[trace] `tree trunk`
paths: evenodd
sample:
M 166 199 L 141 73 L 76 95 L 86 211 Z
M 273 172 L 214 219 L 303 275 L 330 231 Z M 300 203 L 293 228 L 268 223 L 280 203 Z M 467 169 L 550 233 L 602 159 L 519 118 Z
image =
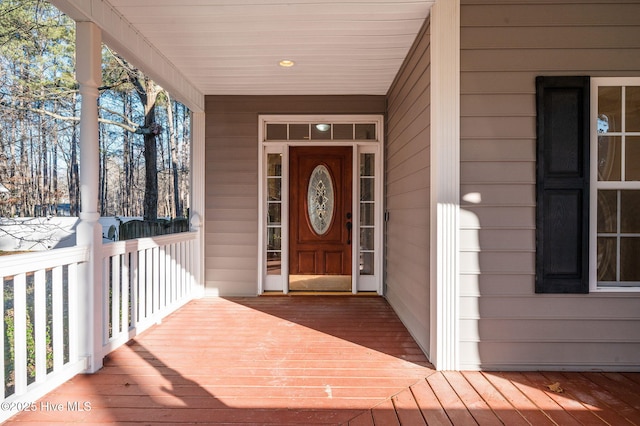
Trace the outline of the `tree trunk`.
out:
M 145 171 L 145 187 L 143 207 L 143 216 L 145 220 L 156 220 L 158 216 L 158 187 L 157 164 L 157 153 L 156 136 L 159 129 L 155 121 L 155 107 L 160 88 L 148 78 L 139 74 L 132 83 L 136 86 L 138 95 L 144 107 L 145 118 L 144 123 L 144 149 Z
M 174 119 L 173 104 L 171 100 L 170 95 L 166 92 L 167 100 L 167 122 L 168 124 L 170 149 L 169 153 L 173 182 L 173 192 L 174 206 L 173 217 L 183 217 L 182 205 L 180 195 L 180 185 L 178 173 L 178 161 L 177 163 L 178 154 Z

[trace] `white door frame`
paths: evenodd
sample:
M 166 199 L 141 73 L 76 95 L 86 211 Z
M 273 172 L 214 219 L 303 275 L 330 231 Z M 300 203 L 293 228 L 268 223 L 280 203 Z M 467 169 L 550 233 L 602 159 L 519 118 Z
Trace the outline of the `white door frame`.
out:
M 288 293 L 289 220 L 289 147 L 294 146 L 349 146 L 353 148 L 353 188 L 352 206 L 353 218 L 352 241 L 357 242 L 352 244 L 352 293 L 367 291 L 374 291 L 381 295 L 383 290 L 383 164 L 384 132 L 382 115 L 260 115 L 259 120 L 258 161 L 259 183 L 258 258 L 258 284 L 257 293 L 262 294 L 266 291 L 275 291 Z M 267 140 L 266 129 L 267 124 L 279 124 L 311 123 L 354 124 L 374 123 L 376 127 L 376 136 L 374 140 L 275 140 L 271 141 Z M 374 236 L 374 271 L 372 275 L 360 275 L 360 170 L 360 154 L 375 154 L 375 176 L 374 185 L 375 189 Z M 281 221 L 279 226 L 281 234 L 281 275 L 267 275 L 267 250 L 266 246 L 267 236 L 267 182 L 266 169 L 268 154 L 278 154 L 282 156 L 281 193 Z

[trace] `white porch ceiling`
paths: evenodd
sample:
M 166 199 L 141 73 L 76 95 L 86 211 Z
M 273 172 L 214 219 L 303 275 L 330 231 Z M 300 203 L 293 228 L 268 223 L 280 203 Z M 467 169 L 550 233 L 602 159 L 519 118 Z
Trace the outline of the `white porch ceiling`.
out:
M 356 94 L 382 95 L 386 93 L 435 0 L 147 0 L 109 0 L 110 5 L 179 70 L 186 79 L 203 94 L 229 95 Z M 293 68 L 282 68 L 277 63 L 287 58 L 296 62 Z

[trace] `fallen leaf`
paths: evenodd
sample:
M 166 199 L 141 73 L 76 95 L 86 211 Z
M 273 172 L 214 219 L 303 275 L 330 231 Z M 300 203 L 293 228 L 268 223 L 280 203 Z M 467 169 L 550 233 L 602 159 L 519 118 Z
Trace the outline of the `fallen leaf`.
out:
M 563 393 L 564 391 L 561 387 L 559 382 L 554 383 L 549 385 L 547 385 L 547 388 L 553 392 L 558 393 Z

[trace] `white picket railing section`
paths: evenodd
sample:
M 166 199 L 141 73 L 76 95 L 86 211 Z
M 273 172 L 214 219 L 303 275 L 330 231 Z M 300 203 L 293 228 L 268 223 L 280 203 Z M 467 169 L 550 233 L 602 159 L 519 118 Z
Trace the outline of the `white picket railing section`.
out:
M 103 355 L 107 354 L 177 309 L 193 298 L 193 294 L 195 282 L 192 273 L 196 260 L 194 254 L 197 232 L 184 232 L 148 238 L 116 242 L 104 245 L 102 250 L 103 266 L 104 299 L 103 338 Z
M 0 331 L 0 375 L 2 408 L 0 412 L 0 422 L 29 407 L 35 401 L 72 377 L 88 368 L 86 357 L 79 357 L 81 335 L 86 329 L 79 317 L 79 295 L 83 293 L 78 273 L 79 265 L 89 261 L 89 247 L 75 247 L 0 257 L 0 279 L 3 289 L 0 311 L 4 324 Z M 197 269 L 197 232 L 186 232 L 110 243 L 101 246 L 101 254 L 96 266 L 102 268 L 101 292 L 102 314 L 102 345 L 95 345 L 92 356 L 100 359 L 135 336 L 194 298 L 197 284 L 193 271 Z
M 0 310 L 4 325 L 0 330 L 0 367 L 2 406 L 0 422 L 21 410 L 28 409 L 28 405 L 86 368 L 84 360 L 78 357 L 78 284 L 78 265 L 88 260 L 88 247 L 75 247 L 41 252 L 0 257 L 0 282 L 2 286 L 2 302 Z

